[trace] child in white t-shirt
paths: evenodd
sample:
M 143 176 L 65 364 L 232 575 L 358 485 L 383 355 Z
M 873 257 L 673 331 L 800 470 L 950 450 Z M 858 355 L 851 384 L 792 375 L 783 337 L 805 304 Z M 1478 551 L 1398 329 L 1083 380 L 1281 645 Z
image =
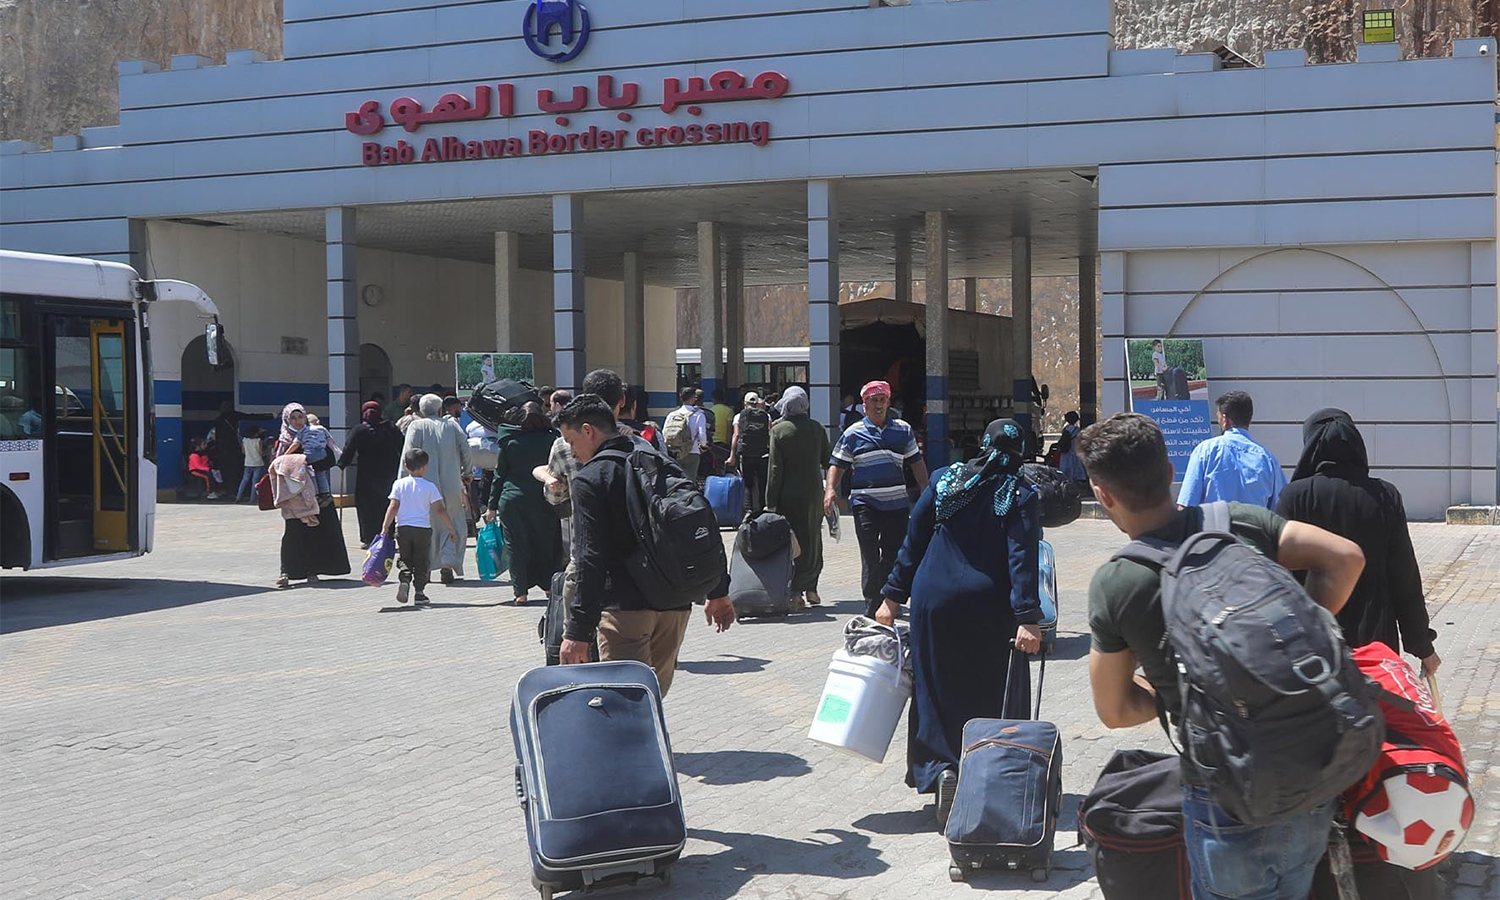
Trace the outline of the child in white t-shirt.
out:
M 405 453 L 404 464 L 410 474 L 395 481 L 388 496 L 390 500 L 381 531 L 389 535 L 394 524 L 398 550 L 399 585 L 397 600 L 406 603 L 413 581 L 416 587 L 414 605 L 425 606 L 430 602 L 425 593 L 431 570 L 433 531 L 431 519 L 435 514 L 456 542 L 458 536 L 437 486 L 423 477 L 429 462 L 429 455 L 418 447 Z

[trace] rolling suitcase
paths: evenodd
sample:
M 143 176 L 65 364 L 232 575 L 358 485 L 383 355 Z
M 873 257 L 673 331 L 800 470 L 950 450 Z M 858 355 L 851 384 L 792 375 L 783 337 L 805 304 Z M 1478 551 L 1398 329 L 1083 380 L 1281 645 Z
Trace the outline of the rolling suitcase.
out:
M 709 476 L 706 481 L 705 494 L 713 508 L 719 527 L 737 527 L 743 518 L 744 511 L 745 491 L 742 478 L 736 474 L 718 476 Z
M 529 382 L 505 379 L 479 385 L 468 399 L 465 406 L 470 416 L 491 430 L 496 430 L 502 424 L 507 424 L 515 411 L 528 402 L 540 402 L 540 396 Z
M 517 796 L 524 812 L 534 883 L 544 900 L 561 891 L 589 889 L 657 876 L 669 884 L 671 868 L 685 847 L 686 828 L 657 680 L 651 668 L 636 661 L 615 661 L 582 665 L 534 668 L 522 676 L 514 690 L 510 721 L 517 758 L 515 778 Z
M 539 641 L 544 648 L 546 666 L 555 666 L 560 664 L 560 650 L 565 634 L 567 611 L 563 590 L 565 581 L 566 570 L 554 574 L 551 584 L 551 594 L 542 617 L 538 621 L 537 631 Z M 591 661 L 598 662 L 598 646 L 597 641 L 592 645 L 590 653 Z
M 1052 722 L 978 718 L 965 723 L 957 789 L 945 831 L 952 859 L 948 874 L 953 881 L 964 881 L 972 870 L 984 868 L 1030 870 L 1033 881 L 1045 881 L 1050 873 L 1057 818 L 1062 798 L 1062 747 L 1058 730 Z M 1038 718 L 1046 656 L 1041 654 L 1036 703 Z M 1009 697 L 1009 671 L 1005 697 Z M 1029 678 L 1029 663 L 1023 670 Z
M 767 511 L 745 523 L 736 537 L 729 568 L 730 580 L 729 595 L 738 617 L 786 616 L 790 611 L 790 585 L 793 569 L 791 526 L 784 517 Z
M 1078 838 L 1086 846 L 1105 900 L 1131 900 L 1148 897 L 1164 900 L 1192 900 L 1189 865 L 1183 832 L 1181 773 L 1181 757 L 1144 750 L 1116 750 L 1107 762 L 1095 786 L 1078 807 Z

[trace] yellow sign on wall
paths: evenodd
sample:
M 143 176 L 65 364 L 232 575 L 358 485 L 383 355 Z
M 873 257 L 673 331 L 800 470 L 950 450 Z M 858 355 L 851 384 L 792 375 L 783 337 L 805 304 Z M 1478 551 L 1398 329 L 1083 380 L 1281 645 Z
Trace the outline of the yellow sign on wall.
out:
M 1392 42 L 1396 41 L 1395 30 L 1395 11 L 1390 9 L 1383 10 L 1368 10 L 1363 13 L 1363 43 L 1377 43 Z

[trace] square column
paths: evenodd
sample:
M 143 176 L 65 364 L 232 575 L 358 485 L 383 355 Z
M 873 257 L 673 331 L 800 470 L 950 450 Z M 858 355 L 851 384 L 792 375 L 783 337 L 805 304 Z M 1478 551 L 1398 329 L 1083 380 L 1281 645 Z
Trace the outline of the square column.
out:
M 1014 418 L 1025 430 L 1031 428 L 1032 323 L 1031 238 L 1027 234 L 1012 238 L 1012 268 L 1011 275 L 1013 354 L 1013 402 Z
M 698 298 L 701 380 L 700 385 L 706 397 L 710 397 L 715 389 L 723 385 L 723 320 L 720 299 L 722 287 L 722 261 L 720 249 L 720 226 L 714 222 L 699 222 L 698 227 L 698 250 L 699 284 Z
M 495 232 L 494 237 L 494 261 L 496 336 L 495 349 L 501 352 L 521 352 L 520 327 L 523 305 L 519 283 L 519 235 L 514 232 Z
M 1096 295 L 1095 257 L 1091 254 L 1083 254 L 1079 260 L 1079 393 L 1080 399 L 1079 412 L 1081 425 L 1086 426 L 1097 422 L 1098 412 Z
M 641 255 L 637 252 L 626 252 L 623 256 L 623 289 L 624 371 L 621 375 L 629 385 L 644 385 L 646 377 L 645 322 L 645 297 Z
M 742 264 L 734 263 L 725 269 L 725 343 L 727 360 L 725 373 L 726 383 L 726 393 L 741 389 L 745 380 L 745 340 L 746 328 L 744 302 L 744 274 Z
M 894 299 L 899 302 L 912 302 L 912 251 L 910 230 L 904 226 L 898 226 L 895 233 L 894 256 L 895 261 L 894 290 Z
M 583 238 L 583 199 L 576 195 L 558 195 L 553 197 L 553 280 L 555 348 L 555 380 L 557 387 L 578 392 L 587 371 L 586 357 L 585 302 L 585 272 Z
M 356 259 L 356 211 L 351 208 L 329 208 L 325 214 L 326 276 L 329 396 L 327 427 L 338 446 L 345 446 L 351 429 L 359 422 L 359 345 L 358 311 L 359 305 Z
M 948 278 L 948 214 L 939 210 L 926 213 L 926 247 L 927 251 L 924 282 L 926 310 L 926 430 L 925 456 L 929 472 L 948 464 L 950 455 L 948 443 Z
M 839 315 L 838 304 L 840 283 L 838 238 L 837 185 L 831 180 L 808 181 L 808 291 L 809 313 L 809 393 L 812 419 L 838 433 L 840 396 Z

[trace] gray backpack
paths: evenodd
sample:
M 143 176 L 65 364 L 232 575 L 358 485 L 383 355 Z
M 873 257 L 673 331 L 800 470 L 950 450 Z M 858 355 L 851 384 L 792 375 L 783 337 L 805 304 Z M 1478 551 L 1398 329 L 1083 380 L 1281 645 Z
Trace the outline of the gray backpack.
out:
M 1178 674 L 1181 709 L 1178 732 L 1182 755 L 1192 764 L 1218 804 L 1243 825 L 1266 825 L 1310 810 L 1335 797 L 1366 774 L 1380 752 L 1385 729 L 1374 690 L 1356 666 L 1333 615 L 1314 602 L 1286 569 L 1238 540 L 1231 534 L 1228 503 L 1204 505 L 1204 528 L 1177 546 L 1144 539 L 1130 543 L 1113 557 L 1138 562 L 1161 572 L 1162 613 Z

